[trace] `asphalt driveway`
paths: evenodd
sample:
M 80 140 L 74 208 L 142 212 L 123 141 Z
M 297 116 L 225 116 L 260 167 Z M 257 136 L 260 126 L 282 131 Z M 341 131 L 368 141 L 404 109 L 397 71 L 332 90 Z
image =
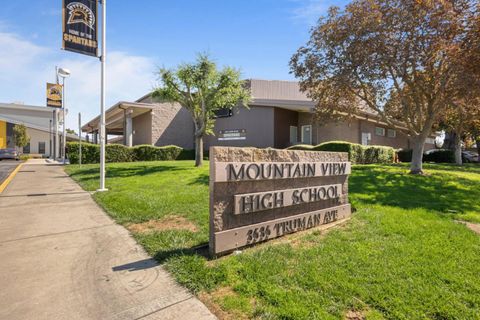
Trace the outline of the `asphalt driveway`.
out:
M 4 160 L 0 161 L 0 184 L 3 182 L 16 167 L 16 166 L 20 164 L 20 162 L 19 161 L 11 160 Z

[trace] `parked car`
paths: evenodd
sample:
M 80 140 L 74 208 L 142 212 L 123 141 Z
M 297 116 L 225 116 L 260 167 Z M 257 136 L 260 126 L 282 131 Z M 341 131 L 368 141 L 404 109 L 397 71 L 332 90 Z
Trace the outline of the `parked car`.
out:
M 7 159 L 20 160 L 20 156 L 17 150 L 13 148 L 10 148 L 6 149 L 0 149 L 0 160 Z
M 476 152 L 470 151 L 464 151 L 463 150 L 462 155 L 463 162 L 470 163 L 474 163 L 478 162 L 479 158 L 479 156 Z

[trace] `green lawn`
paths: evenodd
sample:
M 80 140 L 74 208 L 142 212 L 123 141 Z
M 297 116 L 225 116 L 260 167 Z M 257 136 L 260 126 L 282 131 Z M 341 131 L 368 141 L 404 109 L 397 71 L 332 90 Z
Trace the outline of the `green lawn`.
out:
M 246 250 L 241 254 L 210 261 L 204 257 L 201 245 L 208 242 L 208 165 L 200 169 L 194 168 L 191 161 L 112 164 L 107 165 L 107 186 L 110 192 L 94 194 L 95 199 L 116 221 L 129 227 L 134 223 L 167 219 L 173 216 L 183 217 L 195 225 L 197 229 L 145 230 L 132 233 L 150 254 L 165 265 L 181 283 L 195 292 L 222 317 L 231 319 L 248 318 L 271 319 L 353 319 L 355 315 L 373 319 L 480 319 L 480 237 L 454 220 L 480 221 L 480 166 L 468 165 L 461 168 L 451 165 L 426 165 L 427 176 L 410 176 L 405 165 L 378 165 L 354 166 L 350 181 L 350 199 L 357 211 L 347 224 L 329 232 L 309 231 L 292 235 Z M 98 165 L 86 165 L 81 168 L 71 165 L 65 170 L 87 190 L 94 190 L 98 185 Z

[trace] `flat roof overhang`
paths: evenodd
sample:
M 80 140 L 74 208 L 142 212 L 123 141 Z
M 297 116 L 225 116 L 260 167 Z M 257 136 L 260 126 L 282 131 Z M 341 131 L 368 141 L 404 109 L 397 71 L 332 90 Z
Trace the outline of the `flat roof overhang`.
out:
M 151 112 L 153 108 L 151 104 L 121 101 L 117 103 L 108 109 L 105 113 L 105 119 L 106 129 L 108 134 L 117 135 L 122 135 L 124 130 L 125 111 L 130 112 L 132 117 L 133 118 L 146 113 Z M 99 130 L 100 117 L 99 115 L 82 126 L 82 132 L 92 133 Z

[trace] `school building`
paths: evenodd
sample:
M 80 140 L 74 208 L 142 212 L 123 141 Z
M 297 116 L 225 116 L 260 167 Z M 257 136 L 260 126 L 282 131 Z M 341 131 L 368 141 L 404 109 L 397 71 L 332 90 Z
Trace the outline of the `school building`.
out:
M 387 125 L 373 112 L 364 111 L 359 113 L 350 121 L 321 125 L 315 122 L 313 111 L 316 104 L 299 90 L 298 83 L 293 81 L 272 81 L 251 79 L 246 81 L 252 96 L 252 100 L 248 108 L 236 107 L 231 110 L 218 111 L 214 129 L 215 136 L 205 136 L 204 146 L 206 150 L 210 146 L 266 147 L 283 148 L 299 143 L 315 145 L 327 141 L 340 140 L 367 145 L 382 145 L 397 148 L 410 148 L 409 139 L 395 128 Z M 150 93 L 133 102 L 120 101 L 106 111 L 106 128 L 109 138 L 116 135 L 118 141 L 128 146 L 147 144 L 158 146 L 176 145 L 186 149 L 194 149 L 194 126 L 191 116 L 187 110 L 176 103 L 164 102 L 154 102 Z M 91 134 L 94 142 L 98 142 L 99 115 L 82 127 L 82 131 Z M 433 137 L 428 139 L 424 149 L 428 150 L 435 148 Z
M 21 153 L 42 157 L 51 157 L 55 143 L 54 126 L 61 121 L 61 112 L 57 112 L 57 117 L 53 108 L 27 105 L 15 103 L 0 103 L 0 149 L 9 148 L 15 148 L 13 136 L 13 127 L 16 125 L 25 125 L 30 141 L 25 147 L 19 149 Z M 70 141 L 79 140 L 77 135 L 66 134 L 66 140 Z M 58 142 L 59 140 L 58 148 L 62 148 L 62 132 L 59 132 Z M 59 149 L 57 149 L 57 155 L 59 155 Z

